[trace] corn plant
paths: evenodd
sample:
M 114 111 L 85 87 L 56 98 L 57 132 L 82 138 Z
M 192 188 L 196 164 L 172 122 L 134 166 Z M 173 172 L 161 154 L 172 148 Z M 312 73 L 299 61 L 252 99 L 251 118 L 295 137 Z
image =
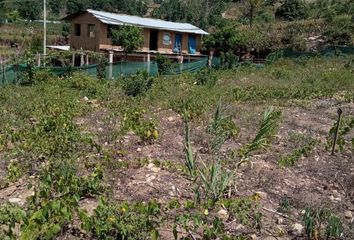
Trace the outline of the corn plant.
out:
M 217 162 L 215 162 L 209 166 L 204 166 L 204 169 L 200 170 L 199 169 L 199 173 L 201 178 L 201 185 L 205 193 L 207 198 L 211 200 L 213 204 L 214 203 L 217 202 L 222 197 L 229 185 L 233 178 L 233 175 L 231 171 L 228 171 L 224 169 L 222 169 L 221 165 Z
M 222 145 L 225 141 L 229 139 L 237 136 L 240 130 L 232 120 L 231 117 L 227 117 L 223 116 L 222 109 L 222 104 L 221 99 L 220 99 L 215 112 L 213 120 L 207 129 L 207 133 L 209 134 L 209 149 L 211 152 L 215 152 L 219 151 Z
M 197 171 L 196 168 L 196 163 L 191 144 L 190 137 L 190 132 L 188 119 L 186 111 L 185 112 L 184 116 L 185 130 L 185 138 L 184 142 L 185 158 L 186 162 L 185 163 L 186 168 L 189 175 L 193 180 L 195 180 Z
M 274 136 L 279 126 L 279 124 L 281 116 L 281 112 L 279 111 L 275 111 L 274 108 L 269 108 L 269 109 L 265 111 L 261 125 L 261 126 L 256 136 L 252 142 L 244 146 L 240 149 L 239 153 L 242 159 L 238 164 L 238 166 L 245 162 L 250 154 L 250 153 L 260 149 L 263 149 L 267 147 Z

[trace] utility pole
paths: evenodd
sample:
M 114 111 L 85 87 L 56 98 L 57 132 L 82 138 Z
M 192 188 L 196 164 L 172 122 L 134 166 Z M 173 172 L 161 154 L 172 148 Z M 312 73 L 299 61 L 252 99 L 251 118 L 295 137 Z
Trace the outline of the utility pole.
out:
M 47 26 L 46 21 L 47 16 L 46 9 L 46 0 L 42 0 L 44 1 L 43 4 L 44 4 L 43 7 L 43 16 L 44 14 L 43 23 L 44 30 L 43 43 L 43 66 L 45 66 L 46 49 L 46 47 L 47 41 L 46 36 L 47 38 L 46 33 Z

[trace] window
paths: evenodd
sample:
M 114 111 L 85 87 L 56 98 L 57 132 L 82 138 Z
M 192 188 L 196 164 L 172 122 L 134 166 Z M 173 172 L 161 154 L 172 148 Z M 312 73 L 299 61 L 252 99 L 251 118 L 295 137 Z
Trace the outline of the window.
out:
M 79 24 L 75 24 L 74 26 L 75 36 L 80 36 L 81 34 L 81 25 Z
M 88 32 L 87 30 L 88 37 L 93 38 L 95 37 L 95 25 L 91 24 L 88 24 Z
M 114 28 L 114 26 L 112 25 L 108 25 L 107 28 L 107 38 L 112 38 L 112 31 Z

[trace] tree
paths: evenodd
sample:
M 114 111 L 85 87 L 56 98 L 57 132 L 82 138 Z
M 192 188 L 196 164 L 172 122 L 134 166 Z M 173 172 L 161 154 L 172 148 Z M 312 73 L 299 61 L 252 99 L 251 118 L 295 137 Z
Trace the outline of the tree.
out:
M 340 15 L 333 18 L 334 19 L 327 20 L 327 28 L 324 34 L 326 37 L 328 42 L 332 44 L 335 48 L 336 51 L 336 45 L 349 45 L 353 44 L 354 36 L 353 38 L 354 26 L 354 22 L 352 16 L 348 15 Z
M 308 14 L 308 11 L 306 3 L 302 0 L 285 0 L 283 4 L 276 10 L 275 16 L 283 20 L 294 21 L 294 20 L 305 19 Z
M 264 3 L 264 0 L 246 0 L 245 2 L 247 14 L 249 19 L 249 23 L 250 27 L 252 27 L 254 19 L 255 14 L 257 13 L 260 8 Z
M 119 26 L 112 29 L 112 41 L 113 45 L 121 46 L 122 47 L 125 54 L 125 59 L 127 59 L 127 57 L 128 53 L 132 52 L 135 50 L 139 49 L 144 43 L 144 39 L 142 31 L 139 27 L 134 26 L 122 25 L 124 26 Z
M 35 20 L 40 18 L 41 12 L 43 8 L 42 9 L 42 4 L 34 4 L 33 1 L 28 0 L 24 0 L 24 1 L 16 1 L 17 9 L 21 17 L 28 20 Z
M 6 18 L 6 11 L 5 7 L 4 0 L 0 0 L 0 25 Z

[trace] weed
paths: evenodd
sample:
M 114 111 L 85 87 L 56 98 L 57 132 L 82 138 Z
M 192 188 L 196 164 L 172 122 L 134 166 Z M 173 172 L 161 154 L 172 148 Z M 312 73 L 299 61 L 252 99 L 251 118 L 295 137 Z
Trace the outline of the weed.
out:
M 6 204 L 0 205 L 0 238 L 3 239 L 17 239 L 15 238 L 19 236 L 16 236 L 15 229 L 16 224 L 22 224 L 23 222 L 26 218 L 26 213 L 24 210 L 17 206 L 7 203 Z
M 225 199 L 218 202 L 217 204 L 225 207 L 231 215 L 230 216 L 230 217 L 235 219 L 242 224 L 253 227 L 257 228 L 261 228 L 262 214 L 260 213 L 259 204 L 259 197 L 258 195 L 255 195 L 251 196 L 233 199 Z
M 343 117 L 340 124 L 338 134 L 337 144 L 339 147 L 339 151 L 343 152 L 344 151 L 346 146 L 349 144 L 354 142 L 354 138 L 351 140 L 346 139 L 347 134 L 352 130 L 354 129 L 354 117 L 350 116 L 346 117 Z M 332 127 L 329 132 L 329 136 L 327 138 L 326 150 L 330 149 L 332 147 L 335 131 L 336 133 L 337 125 L 337 121 Z
M 293 151 L 290 155 L 282 156 L 279 160 L 278 162 L 279 166 L 284 167 L 294 166 L 296 162 L 298 162 L 302 156 L 308 157 L 311 152 L 312 152 L 318 141 L 314 139 L 310 138 L 305 144 L 304 146 Z
M 8 171 L 7 177 L 7 181 L 10 182 L 14 182 L 18 180 L 21 176 L 22 172 L 19 165 L 17 161 L 13 160 L 8 164 L 7 169 L 7 173 Z
M 146 142 L 150 142 L 157 141 L 159 137 L 159 133 L 157 129 L 157 125 L 158 125 L 157 121 L 153 119 L 145 120 L 143 116 L 144 112 L 144 111 L 137 109 L 132 108 L 125 111 L 123 119 L 120 130 L 121 136 L 129 131 L 133 131 L 137 136 L 139 136 L 142 141 Z
M 324 239 L 324 235 L 328 239 L 333 239 L 339 238 L 343 230 L 341 220 L 335 215 L 334 215 L 330 209 L 321 207 L 307 207 L 304 214 L 303 219 L 305 226 L 306 233 L 309 239 L 313 240 L 318 239 Z
M 282 213 L 289 213 L 291 208 L 292 207 L 290 202 L 289 199 L 290 198 L 284 197 L 280 200 L 278 211 Z
M 203 86 L 210 87 L 210 88 L 215 86 L 218 80 L 218 76 L 216 75 L 215 71 L 209 68 L 207 68 L 200 70 L 196 75 L 196 84 L 199 85 Z

